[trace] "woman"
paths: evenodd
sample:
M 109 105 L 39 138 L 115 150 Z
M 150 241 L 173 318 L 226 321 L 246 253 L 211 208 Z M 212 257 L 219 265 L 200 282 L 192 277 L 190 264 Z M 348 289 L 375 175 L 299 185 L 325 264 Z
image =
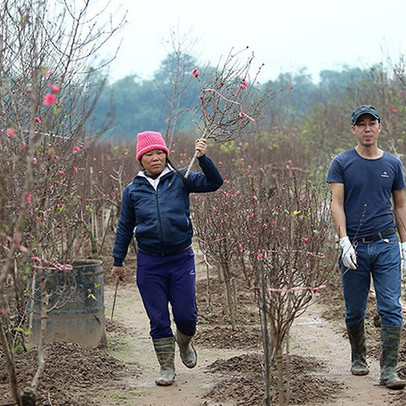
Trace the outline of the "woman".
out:
M 187 179 L 183 176 L 185 171 L 176 171 L 168 159 L 169 151 L 160 133 L 151 131 L 146 131 L 138 134 L 137 151 L 136 158 L 143 168 L 123 191 L 121 210 L 113 252 L 114 262 L 111 276 L 120 276 L 123 272 L 123 262 L 133 235 L 135 235 L 138 247 L 137 262 L 137 283 L 151 326 L 150 333 L 161 369 L 160 377 L 156 381 L 156 385 L 167 386 L 174 382 L 175 374 L 174 360 L 175 340 L 178 344 L 182 361 L 188 368 L 193 368 L 197 362 L 197 355 L 191 341 L 196 331 L 197 317 L 195 290 L 195 268 L 194 253 L 191 246 L 193 232 L 190 216 L 189 194 L 193 192 L 209 192 L 217 190 L 223 183 L 222 177 L 213 162 L 206 155 L 207 144 L 205 139 L 197 139 L 195 147 L 202 172 L 191 172 Z M 177 334 L 173 335 L 168 305 L 170 302 Z

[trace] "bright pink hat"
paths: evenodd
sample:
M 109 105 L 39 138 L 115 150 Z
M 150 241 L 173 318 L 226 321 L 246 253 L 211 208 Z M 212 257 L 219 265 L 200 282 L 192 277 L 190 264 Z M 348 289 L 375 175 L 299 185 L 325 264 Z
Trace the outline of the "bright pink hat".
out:
M 156 149 L 164 150 L 168 156 L 169 155 L 169 151 L 164 140 L 162 136 L 159 132 L 149 131 L 145 131 L 137 134 L 137 151 L 136 158 L 139 162 L 143 155 L 149 151 Z

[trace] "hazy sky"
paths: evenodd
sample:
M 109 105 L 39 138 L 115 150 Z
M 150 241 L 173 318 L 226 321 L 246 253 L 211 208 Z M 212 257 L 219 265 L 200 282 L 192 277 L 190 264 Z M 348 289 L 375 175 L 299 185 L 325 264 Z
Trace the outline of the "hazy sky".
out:
M 263 81 L 276 78 L 280 72 L 296 72 L 305 66 L 317 81 L 319 71 L 325 69 L 340 70 L 344 65 L 365 68 L 388 59 L 396 63 L 400 56 L 406 53 L 406 0 L 249 0 L 245 1 L 231 0 L 111 0 L 111 6 L 122 11 L 128 10 L 126 27 L 109 43 L 112 48 L 122 37 L 122 45 L 117 58 L 110 67 L 110 74 L 113 80 L 134 73 L 144 79 L 151 79 L 153 73 L 172 48 L 167 42 L 170 38 L 171 29 L 176 33 L 178 39 L 186 38 L 185 45 L 196 42 L 191 53 L 204 63 L 216 65 L 221 57 L 227 55 L 232 48 L 241 49 L 247 46 L 254 52 L 257 65 L 266 63 L 258 80 Z

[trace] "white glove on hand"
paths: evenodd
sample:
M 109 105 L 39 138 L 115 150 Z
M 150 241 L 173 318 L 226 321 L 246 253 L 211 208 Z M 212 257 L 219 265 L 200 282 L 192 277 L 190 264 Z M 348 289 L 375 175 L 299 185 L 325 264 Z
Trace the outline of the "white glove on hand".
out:
M 346 268 L 355 269 L 357 268 L 356 252 L 355 252 L 354 248 L 351 243 L 348 236 L 340 238 L 339 242 L 341 250 L 341 258 L 343 263 Z M 405 253 L 406 255 L 406 250 Z
M 402 261 L 401 263 L 402 279 L 406 279 L 406 242 L 402 242 L 401 245 L 401 257 Z

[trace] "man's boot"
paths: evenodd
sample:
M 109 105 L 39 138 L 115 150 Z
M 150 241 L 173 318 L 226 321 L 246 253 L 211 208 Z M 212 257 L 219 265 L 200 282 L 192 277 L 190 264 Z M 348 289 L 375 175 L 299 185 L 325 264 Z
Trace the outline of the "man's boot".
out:
M 351 360 L 352 364 L 350 370 L 353 375 L 366 375 L 370 372 L 366 360 L 366 346 L 365 331 L 364 320 L 360 325 L 353 327 L 347 327 L 347 330 L 351 346 Z
M 178 330 L 177 329 L 176 336 L 176 341 L 178 344 L 180 351 L 180 356 L 183 363 L 186 367 L 191 368 L 195 368 L 197 361 L 197 355 L 196 351 L 193 346 L 192 343 L 193 336 L 189 336 L 185 335 Z
M 385 386 L 390 389 L 402 389 L 406 386 L 406 382 L 398 377 L 396 370 L 401 332 L 401 327 L 393 326 L 381 326 L 381 358 L 380 362 L 381 370 L 381 375 L 380 384 Z
M 160 377 L 156 379 L 155 383 L 160 386 L 169 386 L 173 384 L 175 377 L 174 355 L 175 351 L 175 340 L 173 336 L 169 336 L 171 337 L 166 337 L 157 339 L 153 339 L 153 343 L 154 347 L 161 369 L 160 373 Z

